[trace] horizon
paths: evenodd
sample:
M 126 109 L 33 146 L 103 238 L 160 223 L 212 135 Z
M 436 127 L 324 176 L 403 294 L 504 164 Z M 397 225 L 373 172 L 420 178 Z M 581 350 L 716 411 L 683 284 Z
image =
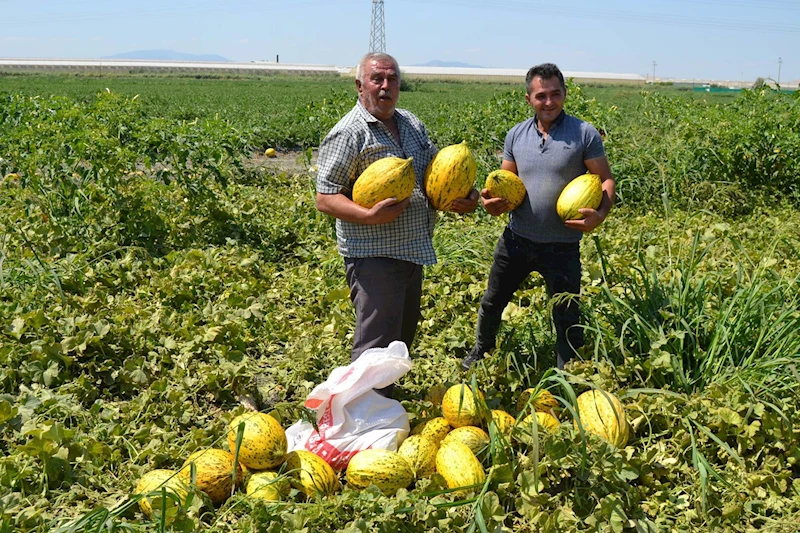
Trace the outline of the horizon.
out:
M 571 0 L 557 7 L 522 1 L 499 1 L 487 6 L 471 0 L 452 0 L 430 3 L 411 0 L 389 0 L 384 3 L 386 48 L 402 65 L 419 66 L 433 61 L 456 62 L 483 68 L 525 68 L 548 60 L 566 71 L 634 74 L 659 79 L 710 79 L 749 81 L 762 78 L 790 83 L 800 79 L 800 60 L 792 56 L 800 30 L 800 4 L 789 0 L 674 0 L 644 5 L 628 0 L 613 0 L 599 7 L 585 0 Z M 368 48 L 373 4 L 366 0 L 332 2 L 298 0 L 290 5 L 276 1 L 233 0 L 224 5 L 208 0 L 175 0 L 166 4 L 144 0 L 134 10 L 93 0 L 75 0 L 45 6 L 11 0 L 4 9 L 7 30 L 0 39 L 0 57 L 26 59 L 102 59 L 129 53 L 160 49 L 198 56 L 220 56 L 237 63 L 267 61 L 297 64 L 354 65 Z M 541 25 L 530 22 L 546 18 Z
M 192 69 L 190 65 L 197 65 L 197 72 L 228 71 L 232 69 L 244 75 L 258 73 L 260 68 L 271 71 L 337 73 L 342 75 L 348 70 L 355 69 L 356 65 L 333 65 L 294 63 L 280 63 L 273 61 L 236 62 L 222 57 L 186 54 L 170 50 L 157 50 L 136 51 L 103 58 L 0 58 L 0 74 L 20 70 L 30 72 L 71 72 L 76 69 L 81 70 L 99 68 L 139 68 L 154 69 L 156 73 L 160 67 Z M 401 69 L 412 75 L 429 75 L 438 73 L 444 76 L 465 76 L 471 79 L 482 74 L 474 71 L 485 71 L 486 77 L 503 78 L 519 75 L 522 79 L 529 67 L 497 68 L 436 60 L 432 60 L 425 63 L 412 65 L 400 64 Z M 566 77 L 613 83 L 615 79 L 627 84 L 638 76 L 638 81 L 648 84 L 653 83 L 653 77 L 631 73 L 592 71 L 574 71 L 562 70 Z M 769 78 L 757 78 L 753 80 L 725 80 L 709 78 L 677 78 L 656 76 L 655 83 L 699 84 L 740 89 L 761 81 L 769 81 Z M 798 89 L 800 80 L 783 80 L 780 85 L 785 89 Z M 145 56 L 152 56 L 152 52 L 163 52 L 165 56 L 182 56 L 178 57 L 141 57 L 135 54 L 141 53 Z

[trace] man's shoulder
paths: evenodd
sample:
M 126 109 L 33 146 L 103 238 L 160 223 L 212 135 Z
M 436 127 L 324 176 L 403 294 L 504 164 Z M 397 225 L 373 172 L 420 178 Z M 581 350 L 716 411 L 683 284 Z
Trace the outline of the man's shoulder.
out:
M 395 111 L 397 113 L 404 119 L 413 124 L 418 125 L 422 125 L 421 121 L 415 114 L 408 110 L 399 108 L 396 108 Z
M 564 115 L 564 122 L 571 127 L 574 127 L 582 129 L 589 128 L 594 128 L 594 126 L 589 122 L 574 115 L 566 113 Z
M 529 127 L 534 124 L 535 126 L 536 120 L 535 116 L 522 121 L 517 123 L 513 126 L 512 125 L 512 129 L 518 129 L 522 128 Z
M 403 108 L 396 108 L 395 111 L 404 117 L 419 120 L 416 116 L 415 114 L 408 110 Z
M 532 118 L 527 119 L 512 126 L 509 130 L 508 135 L 513 137 L 518 135 L 528 130 L 532 127 L 535 127 L 535 117 L 530 117 Z
M 325 137 L 325 141 L 335 138 L 339 138 L 343 135 L 348 136 L 353 136 L 357 137 L 368 130 L 367 121 L 357 103 L 350 111 L 341 118 L 330 130 Z
M 358 125 L 363 124 L 366 122 L 359 108 L 358 104 L 357 104 L 340 119 L 334 127 L 333 130 L 341 129 L 345 129 L 353 125 Z

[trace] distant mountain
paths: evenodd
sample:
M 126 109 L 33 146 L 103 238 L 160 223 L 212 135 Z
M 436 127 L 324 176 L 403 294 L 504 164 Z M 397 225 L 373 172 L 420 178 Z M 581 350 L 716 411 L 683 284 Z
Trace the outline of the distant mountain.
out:
M 483 68 L 485 67 L 454 61 L 450 61 L 432 60 L 422 64 L 413 65 L 416 66 L 445 67 L 451 67 L 474 68 Z
M 231 60 L 218 55 L 198 54 L 190 54 L 178 52 L 170 50 L 144 50 L 122 53 L 111 56 L 100 58 L 103 59 L 130 59 L 155 60 L 199 61 L 216 62 L 231 62 Z

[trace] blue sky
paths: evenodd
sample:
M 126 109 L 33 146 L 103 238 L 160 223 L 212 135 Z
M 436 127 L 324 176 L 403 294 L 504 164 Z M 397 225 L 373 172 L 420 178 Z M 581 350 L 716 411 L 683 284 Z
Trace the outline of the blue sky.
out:
M 550 1 L 384 0 L 386 48 L 403 65 L 421 64 L 432 60 L 457 61 L 486 67 L 525 68 L 544 61 L 556 62 L 563 70 L 645 74 L 661 77 L 746 81 L 765 76 L 783 81 L 800 80 L 800 0 L 677 0 L 657 1 L 607 0 L 603 1 L 575 0 Z M 372 0 L 174 0 L 125 2 L 89 0 L 42 1 L 0 0 L 0 57 L 97 58 L 136 50 L 165 49 L 194 54 L 217 54 L 235 61 L 276 60 L 287 63 L 354 65 L 369 46 Z

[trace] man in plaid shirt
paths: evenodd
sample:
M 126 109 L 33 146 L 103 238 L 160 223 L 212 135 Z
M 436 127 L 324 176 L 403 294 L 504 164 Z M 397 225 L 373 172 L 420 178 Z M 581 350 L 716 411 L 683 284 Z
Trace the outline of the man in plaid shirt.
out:
M 402 340 L 410 350 L 419 320 L 423 267 L 437 262 L 432 237 L 437 215 L 425 196 L 423 179 L 426 167 L 438 150 L 431 141 L 423 124 L 410 112 L 396 108 L 399 95 L 401 73 L 397 61 L 389 54 L 371 53 L 362 58 L 357 68 L 356 81 L 359 96 L 357 104 L 326 136 L 319 150 L 316 205 L 320 211 L 335 217 L 338 249 L 344 260 L 351 300 L 356 308 L 356 324 L 351 358 L 355 360 L 368 348 L 387 346 L 391 341 Z M 371 163 L 389 156 L 407 159 L 412 156 L 417 185 L 410 197 L 399 202 L 394 198 L 383 200 L 371 208 L 362 207 L 352 201 L 352 189 L 356 180 Z M 477 206 L 478 192 L 474 189 L 468 197 L 454 202 L 453 211 L 460 213 L 472 212 Z M 393 385 L 377 391 L 391 398 Z

